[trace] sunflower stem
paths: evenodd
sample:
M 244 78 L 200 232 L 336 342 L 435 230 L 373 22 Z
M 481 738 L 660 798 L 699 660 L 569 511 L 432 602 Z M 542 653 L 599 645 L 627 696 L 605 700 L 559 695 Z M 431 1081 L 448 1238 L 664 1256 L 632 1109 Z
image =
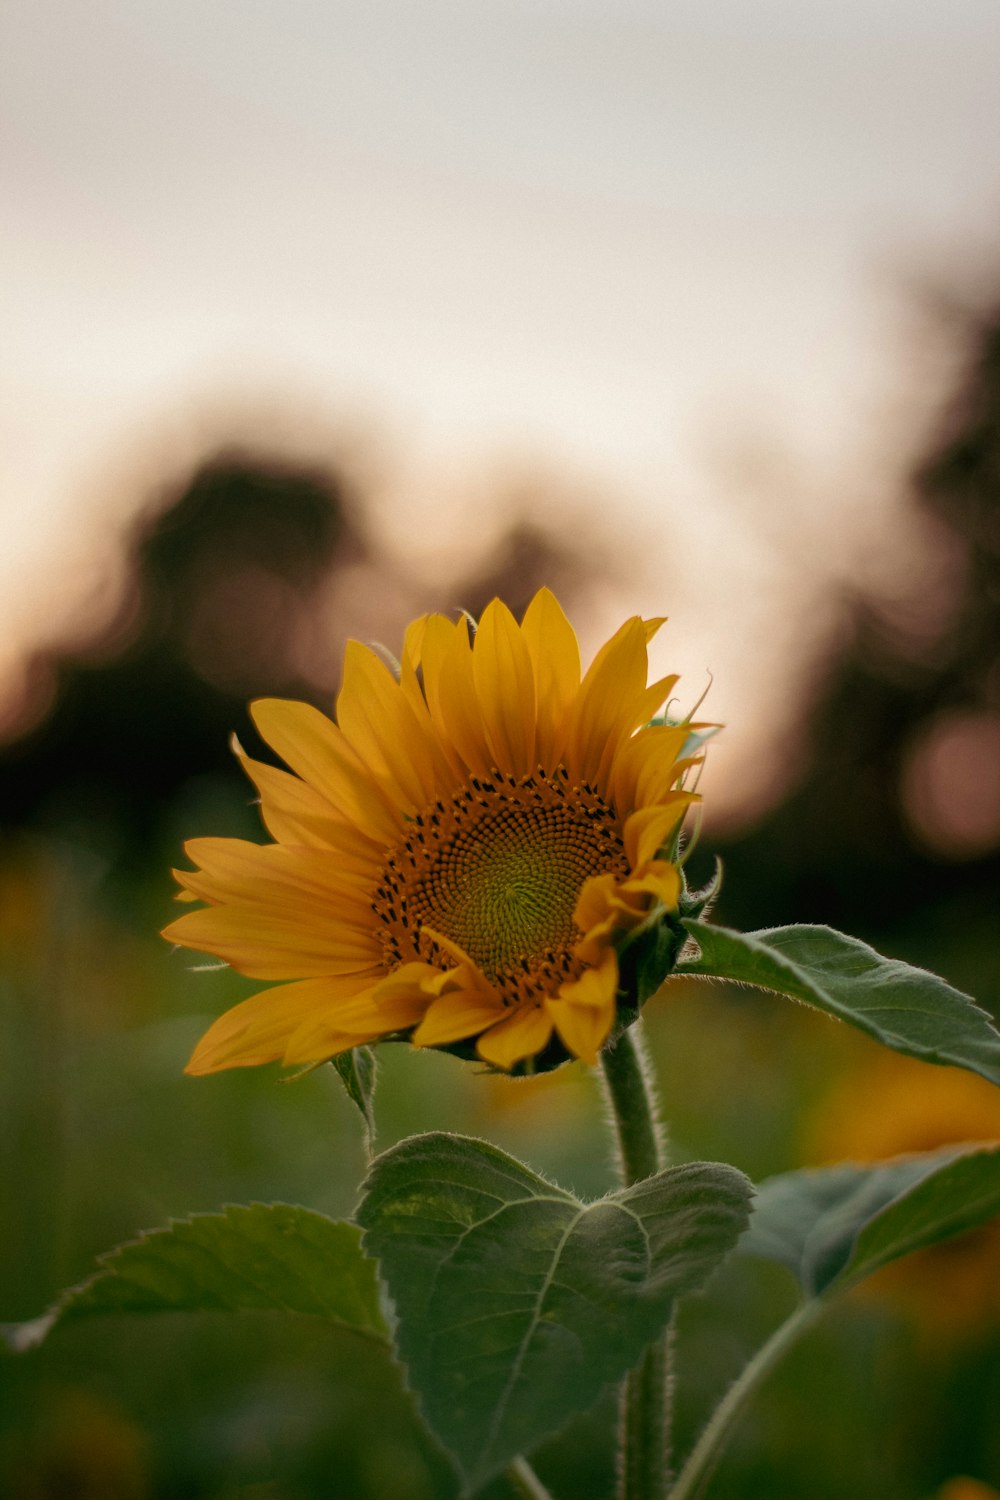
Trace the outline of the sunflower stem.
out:
M 619 1500 L 665 1500 L 669 1479 L 672 1328 L 668 1328 L 647 1350 L 638 1366 L 627 1377 L 622 1390 L 620 1417 Z M 656 1104 L 651 1067 L 640 1022 L 636 1022 L 600 1053 L 604 1091 L 615 1130 L 621 1181 L 627 1187 L 655 1174 L 665 1165 L 665 1142 Z
M 620 1178 L 624 1186 L 630 1186 L 658 1172 L 665 1165 L 665 1139 L 656 1104 L 652 1068 L 642 1029 L 642 1021 L 638 1020 L 615 1039 L 600 1054 L 604 1090 L 615 1130 Z

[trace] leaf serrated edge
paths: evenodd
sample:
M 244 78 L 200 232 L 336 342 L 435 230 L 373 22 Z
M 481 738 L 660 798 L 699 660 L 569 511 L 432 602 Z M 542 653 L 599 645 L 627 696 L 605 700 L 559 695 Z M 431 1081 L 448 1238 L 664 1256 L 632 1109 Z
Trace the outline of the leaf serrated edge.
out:
M 258 1209 L 270 1214 L 282 1210 L 330 1225 L 342 1225 L 359 1231 L 359 1251 L 366 1259 L 360 1227 L 352 1221 L 331 1219 L 316 1210 L 285 1202 L 266 1203 L 255 1200 L 248 1204 L 225 1203 L 219 1210 L 193 1213 L 180 1218 L 170 1217 L 165 1225 L 139 1231 L 134 1237 L 96 1255 L 96 1269 L 88 1276 L 64 1289 L 48 1310 L 32 1319 L 0 1324 L 0 1343 L 17 1355 L 39 1346 L 76 1301 L 101 1282 L 117 1277 L 129 1284 L 129 1278 L 115 1268 L 115 1262 L 130 1251 L 141 1249 L 184 1228 L 211 1222 L 232 1222 L 231 1215 L 245 1216 Z M 320 1311 L 308 1313 L 288 1305 L 286 1310 L 297 1316 L 313 1316 L 338 1325 L 360 1336 L 386 1342 L 387 1328 L 370 1323 L 366 1325 L 354 1324 Z M 277 1305 L 272 1309 L 238 1309 L 221 1305 L 203 1312 L 282 1311 Z M 108 1309 L 106 1315 L 129 1316 L 129 1308 Z M 79 1309 L 80 1316 L 99 1316 L 102 1309 Z M 165 1313 L 186 1311 L 181 1308 L 166 1307 L 156 1310 Z M 376 1301 L 380 1302 L 380 1284 L 375 1273 Z

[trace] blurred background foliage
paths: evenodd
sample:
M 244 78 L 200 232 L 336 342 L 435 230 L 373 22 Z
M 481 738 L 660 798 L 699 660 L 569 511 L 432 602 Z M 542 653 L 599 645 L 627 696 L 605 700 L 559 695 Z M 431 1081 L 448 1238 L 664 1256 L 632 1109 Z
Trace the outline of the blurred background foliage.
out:
M 249 446 L 210 453 L 182 485 L 149 496 L 127 539 L 131 582 L 104 640 L 31 666 L 51 705 L 33 728 L 0 748 L 0 1017 L 6 1078 L 0 1104 L 3 1317 L 33 1317 L 102 1250 L 146 1227 L 232 1201 L 283 1199 L 349 1215 L 364 1165 L 358 1125 L 329 1068 L 281 1085 L 272 1069 L 187 1080 L 180 1069 L 207 1020 L 255 987 L 225 970 L 198 971 L 154 935 L 170 914 L 169 867 L 192 834 L 262 836 L 227 745 L 233 731 L 258 753 L 245 701 L 276 692 L 330 706 L 346 632 L 395 643 L 405 620 L 426 607 L 479 609 L 497 593 L 518 613 L 544 581 L 580 616 L 609 564 L 579 526 L 544 529 L 545 480 L 521 486 L 502 543 L 478 571 L 418 580 L 380 552 L 366 523 L 366 487 L 355 471 L 296 465 Z M 720 852 L 728 871 L 717 917 L 742 928 L 823 920 L 942 973 L 996 1012 L 1000 847 L 1000 314 L 970 330 L 967 370 L 913 477 L 910 503 L 947 561 L 933 597 L 890 599 L 865 590 L 842 601 L 846 625 L 800 706 L 801 746 L 776 805 L 705 829 L 691 866 L 697 879 Z M 446 1500 L 456 1492 L 448 1464 L 423 1435 L 385 1351 L 318 1325 L 204 1316 L 74 1326 L 31 1355 L 0 1363 L 0 1493 L 22 1500 L 313 1500 Z M 854 1295 L 788 1358 L 741 1427 L 715 1487 L 730 1499 L 986 1500 L 1000 1480 L 1000 1234 L 993 1228 L 915 1257 Z M 902 1061 L 822 1018 L 762 995 L 692 984 L 669 987 L 647 1011 L 676 1156 L 730 1160 L 754 1176 L 840 1159 L 870 1160 L 953 1141 L 1000 1136 L 1000 1097 L 977 1079 Z M 487 1078 L 451 1058 L 384 1047 L 377 1103 L 380 1146 L 421 1128 L 453 1128 L 492 1139 L 583 1194 L 601 1194 L 612 1174 L 593 1079 L 578 1065 L 533 1082 Z M 737 1260 L 680 1319 L 680 1450 L 755 1346 L 790 1306 L 793 1291 L 779 1270 Z M 537 1466 L 557 1496 L 610 1497 L 611 1398 L 541 1452 Z

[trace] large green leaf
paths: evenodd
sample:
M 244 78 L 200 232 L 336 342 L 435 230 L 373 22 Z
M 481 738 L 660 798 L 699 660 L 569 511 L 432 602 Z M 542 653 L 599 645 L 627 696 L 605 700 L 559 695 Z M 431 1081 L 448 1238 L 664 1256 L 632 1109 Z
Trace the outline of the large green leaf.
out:
M 67 1290 L 49 1312 L 37 1319 L 6 1329 L 8 1341 L 19 1351 L 40 1342 L 55 1324 L 88 1315 L 193 1310 L 262 1310 L 310 1314 L 365 1333 L 384 1336 L 374 1264 L 363 1255 L 358 1228 L 291 1205 L 256 1205 L 228 1207 L 219 1214 L 198 1215 L 149 1232 L 99 1258 L 100 1269 L 85 1282 Z
M 745 934 L 692 919 L 684 924 L 699 945 L 699 957 L 682 959 L 675 973 L 725 979 L 757 986 L 800 1000 L 850 1023 L 895 1050 L 930 1062 L 962 1066 L 1000 1085 L 1000 1033 L 972 1000 L 933 974 L 883 957 L 860 941 L 823 926 L 789 926 Z
M 794 1273 L 809 1297 L 844 1288 L 899 1257 L 984 1223 L 1000 1213 L 1000 1146 L 972 1151 L 960 1148 L 898 1159 L 870 1167 L 844 1165 L 779 1175 L 760 1184 L 749 1231 L 740 1244 L 740 1251 L 780 1262 Z
M 735 1243 L 747 1222 L 750 1183 L 732 1167 L 704 1164 L 677 1167 L 587 1206 L 493 1146 L 466 1138 L 432 1134 L 409 1139 L 375 1160 L 358 1215 L 368 1252 L 378 1257 L 398 1314 L 398 1347 L 431 1428 L 455 1457 L 470 1490 L 592 1404 L 605 1386 L 627 1372 L 668 1322 L 675 1298 L 700 1286 Z

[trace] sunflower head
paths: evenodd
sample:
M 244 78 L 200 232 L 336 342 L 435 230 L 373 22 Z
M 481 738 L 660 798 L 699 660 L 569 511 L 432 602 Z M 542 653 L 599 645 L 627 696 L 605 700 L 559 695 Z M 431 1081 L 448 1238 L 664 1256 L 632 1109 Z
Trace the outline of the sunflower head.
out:
M 277 982 L 224 1014 L 201 1040 L 188 1066 L 193 1074 L 278 1060 L 291 1064 L 316 1063 L 364 1042 L 395 1037 L 472 1056 L 506 1071 L 533 1071 L 577 1056 L 593 1064 L 601 1047 L 672 969 L 685 934 L 678 918 L 693 909 L 678 860 L 681 823 L 696 794 L 684 788 L 706 726 L 653 717 L 674 688 L 674 676 L 647 685 L 647 645 L 663 620 L 628 619 L 582 675 L 576 636 L 553 595 L 543 588 L 519 624 L 498 599 L 489 604 L 478 626 L 430 614 L 408 627 L 397 673 L 376 652 L 349 642 L 334 721 L 304 703 L 260 699 L 251 708 L 255 725 L 289 771 L 239 756 L 257 790 L 270 844 L 199 838 L 185 846 L 196 870 L 177 872 L 181 900 L 203 902 L 164 929 L 168 940 L 221 958 L 250 978 Z

